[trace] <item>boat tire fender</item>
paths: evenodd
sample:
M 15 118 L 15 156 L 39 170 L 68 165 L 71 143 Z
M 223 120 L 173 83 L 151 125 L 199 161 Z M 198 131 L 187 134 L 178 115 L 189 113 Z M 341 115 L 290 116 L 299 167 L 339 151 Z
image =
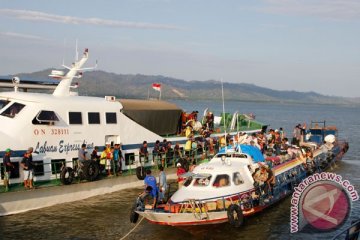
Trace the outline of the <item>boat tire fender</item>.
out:
M 139 215 L 139 214 L 135 212 L 136 208 L 136 205 L 134 204 L 131 209 L 130 216 L 130 222 L 132 223 L 136 223 L 138 221 Z
M 84 165 L 84 168 L 83 172 L 84 176 L 87 181 L 92 181 L 96 180 L 99 174 L 99 167 L 95 161 L 91 160 L 87 161 L 87 164 Z
M 60 180 L 62 184 L 67 185 L 71 184 L 74 178 L 74 172 L 72 168 L 70 167 L 64 167 L 61 172 L 60 175 Z
M 136 169 L 136 174 L 138 179 L 140 180 L 144 180 L 146 176 L 146 172 L 144 167 L 142 166 L 138 167 Z
M 243 225 L 244 221 L 244 218 L 242 210 L 240 206 L 236 204 L 232 204 L 228 207 L 227 212 L 228 220 L 231 226 L 238 228 Z

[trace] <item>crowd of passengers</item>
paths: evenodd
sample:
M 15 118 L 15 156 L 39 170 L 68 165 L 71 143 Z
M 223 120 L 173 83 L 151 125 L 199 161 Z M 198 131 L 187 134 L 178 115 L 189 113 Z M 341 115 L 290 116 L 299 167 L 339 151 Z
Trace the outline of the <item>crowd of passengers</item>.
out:
M 310 174 L 313 172 L 315 165 L 313 159 L 312 148 L 301 148 L 306 132 L 306 124 L 298 124 L 293 128 L 291 144 L 287 135 L 282 127 L 278 129 L 269 129 L 269 132 L 262 131 L 258 133 L 248 134 L 240 132 L 234 135 L 229 134 L 219 137 L 211 136 L 214 132 L 214 115 L 210 112 L 204 117 L 202 125 L 197 119 L 197 111 L 193 111 L 192 113 L 188 114 L 183 113 L 181 120 L 181 127 L 178 133 L 186 136 L 187 140 L 183 150 L 177 142 L 173 148 L 171 142 L 165 139 L 162 141 L 157 140 L 152 151 L 152 160 L 155 164 L 161 162 L 161 166 L 164 167 L 170 164 L 175 164 L 177 168 L 178 182 L 180 189 L 186 180 L 183 176 L 187 171 L 191 171 L 196 165 L 196 161 L 195 157 L 199 156 L 203 159 L 209 155 L 214 155 L 222 148 L 228 145 L 242 144 L 251 145 L 258 148 L 263 154 L 266 160 L 264 164 L 260 163 L 258 168 L 253 171 L 253 177 L 259 194 L 265 194 L 271 197 L 273 188 L 275 184 L 275 176 L 273 171 L 271 170 L 272 166 L 280 164 L 291 159 L 298 158 L 302 160 L 304 166 Z M 149 161 L 149 153 L 147 143 L 145 140 L 139 151 L 140 161 Z

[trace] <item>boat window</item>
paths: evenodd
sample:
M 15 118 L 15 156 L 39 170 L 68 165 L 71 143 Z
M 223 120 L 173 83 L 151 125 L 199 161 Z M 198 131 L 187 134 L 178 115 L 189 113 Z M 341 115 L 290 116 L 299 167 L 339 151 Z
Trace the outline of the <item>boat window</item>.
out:
M 55 121 L 59 121 L 58 117 L 57 116 L 54 111 L 51 111 L 43 110 L 39 112 L 33 120 L 32 123 L 35 124 L 43 124 L 52 125 Z
M 236 153 L 232 155 L 232 157 L 237 158 L 247 158 L 247 155 L 245 154 Z
M 208 186 L 210 182 L 212 176 L 210 174 L 209 176 L 201 178 L 196 178 L 193 185 L 195 186 L 204 187 Z
M 82 124 L 82 116 L 81 112 L 69 112 L 69 124 Z
M 4 111 L 1 115 L 8 117 L 13 118 L 25 107 L 25 105 L 18 103 L 14 102 L 16 103 L 14 103 Z
M 240 173 L 239 172 L 235 172 L 233 175 L 233 181 L 235 185 L 239 185 L 244 183 L 243 179 Z
M 186 178 L 186 179 L 183 185 L 184 186 L 186 187 L 190 185 L 193 179 L 191 175 L 190 177 Z
M 116 113 L 114 112 L 107 112 L 106 115 L 106 123 L 109 124 L 116 124 L 117 122 Z
M 218 188 L 228 186 L 230 185 L 229 176 L 225 174 L 220 174 L 222 175 L 217 175 L 215 180 L 213 184 L 213 186 Z
M 4 108 L 9 102 L 10 101 L 4 100 L 0 100 L 0 110 Z
M 98 112 L 88 112 L 88 123 L 91 124 L 100 124 L 100 113 Z

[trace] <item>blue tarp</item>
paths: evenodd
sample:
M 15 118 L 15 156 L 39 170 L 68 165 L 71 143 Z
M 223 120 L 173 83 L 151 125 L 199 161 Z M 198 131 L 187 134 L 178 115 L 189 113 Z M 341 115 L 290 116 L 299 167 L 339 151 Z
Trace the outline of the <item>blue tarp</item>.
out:
M 249 155 L 253 158 L 254 162 L 264 162 L 265 160 L 263 155 L 260 150 L 256 147 L 249 145 L 240 145 L 241 151 Z
M 245 153 L 251 156 L 253 159 L 255 163 L 260 162 L 264 162 L 265 160 L 263 155 L 259 149 L 257 147 L 249 145 L 239 145 L 235 147 L 236 151 L 238 151 L 239 146 L 240 148 L 242 153 Z M 225 153 L 225 148 L 224 148 L 223 148 L 218 152 L 221 153 Z M 233 147 L 229 147 L 229 145 L 226 149 L 234 149 Z

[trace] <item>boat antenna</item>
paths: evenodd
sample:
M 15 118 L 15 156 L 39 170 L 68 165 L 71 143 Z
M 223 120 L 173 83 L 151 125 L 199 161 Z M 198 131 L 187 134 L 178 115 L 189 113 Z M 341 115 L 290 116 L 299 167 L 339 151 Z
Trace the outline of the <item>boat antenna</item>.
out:
M 63 71 L 53 70 L 49 76 L 59 80 L 61 80 L 57 87 L 55 89 L 53 93 L 54 96 L 69 96 L 70 94 L 70 89 L 72 81 L 75 78 L 80 78 L 83 76 L 83 72 L 86 71 L 95 69 L 97 66 L 97 62 L 96 60 L 96 65 L 94 67 L 90 67 L 84 68 L 82 67 L 88 59 L 89 53 L 87 47 L 84 51 L 82 58 L 79 60 L 74 62 L 71 66 L 71 67 L 64 65 L 62 66 L 65 68 L 69 70 L 66 75 Z
M 223 84 L 223 80 L 221 77 L 221 81 L 222 95 L 222 101 L 223 111 L 224 127 L 224 132 L 225 136 L 224 134 L 225 142 L 225 149 L 227 145 L 226 138 L 227 134 L 226 130 L 226 126 L 225 111 L 224 96 Z
M 76 63 L 79 59 L 78 46 L 78 39 L 76 39 L 76 43 L 75 54 L 75 61 Z

